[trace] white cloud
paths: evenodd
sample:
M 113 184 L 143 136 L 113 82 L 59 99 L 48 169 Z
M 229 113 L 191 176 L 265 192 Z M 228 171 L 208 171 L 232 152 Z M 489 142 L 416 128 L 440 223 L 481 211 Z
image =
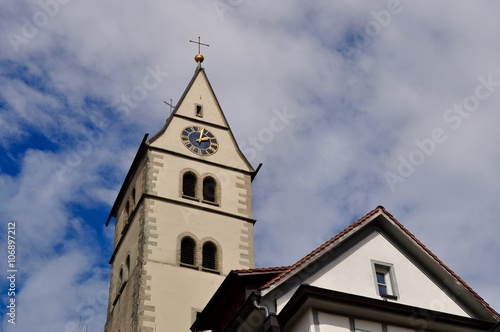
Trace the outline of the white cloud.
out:
M 224 12 L 213 5 L 220 2 L 172 1 L 167 3 L 71 1 L 63 5 L 23 43 L 13 48 L 7 33 L 23 34 L 23 26 L 42 10 L 37 1 L 18 1 L 3 7 L 0 25 L 5 37 L 0 40 L 0 143 L 7 156 L 2 162 L 18 162 L 18 172 L 11 172 L 2 164 L 0 217 L 17 220 L 26 264 L 25 281 L 19 297 L 26 303 L 37 303 L 54 291 L 58 300 L 38 310 L 30 304 L 23 307 L 19 320 L 24 330 L 57 331 L 76 318 L 75 309 L 87 294 L 96 294 L 107 285 L 107 277 L 101 273 L 111 253 L 93 252 L 91 246 L 81 246 L 84 235 L 101 250 L 110 246 L 112 230 L 101 228 L 144 132 L 154 133 L 159 130 L 169 111 L 162 100 L 178 100 L 194 72 L 196 46 L 187 41 L 199 37 L 211 46 L 203 49 L 205 69 L 239 143 L 245 142 L 269 126 L 275 110 L 285 109 L 297 116 L 255 153 L 252 164 L 265 163 L 254 183 L 258 264 L 263 265 L 286 265 L 303 255 L 377 205 L 382 204 L 495 308 L 500 310 L 498 276 L 498 226 L 495 213 L 499 191 L 500 152 L 496 147 L 500 88 L 454 130 L 443 119 L 444 112 L 474 93 L 480 75 L 500 83 L 497 2 L 470 3 L 401 1 L 401 10 L 386 21 L 377 21 L 389 1 L 302 2 L 220 1 L 227 5 Z M 426 139 L 439 126 L 449 137 L 391 192 L 383 173 L 397 171 L 400 156 L 406 158 L 418 147 L 414 141 Z M 141 84 L 149 69 L 158 67 L 167 75 L 125 114 L 111 110 L 114 102 Z M 88 325 L 98 331 L 104 323 L 105 306 L 97 315 Z M 91 218 L 78 216 L 97 205 L 101 214 Z M 59 290 L 51 283 L 51 270 L 58 273 Z M 377 34 L 366 30 L 381 22 Z M 25 68 L 23 82 L 20 68 Z

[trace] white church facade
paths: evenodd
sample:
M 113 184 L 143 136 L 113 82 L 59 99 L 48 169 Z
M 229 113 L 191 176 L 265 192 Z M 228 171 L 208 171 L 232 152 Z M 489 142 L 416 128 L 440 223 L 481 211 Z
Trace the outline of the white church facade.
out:
M 321 331 L 396 332 L 419 331 L 500 331 L 499 314 L 382 207 L 378 207 L 293 265 L 283 267 L 255 268 L 251 184 L 259 169 L 254 169 L 239 148 L 202 66 L 203 57 L 198 53 L 195 74 L 162 129 L 151 138 L 144 137 L 111 210 L 106 226 L 113 220 L 115 229 L 111 266 L 110 288 L 105 332 L 236 331 Z

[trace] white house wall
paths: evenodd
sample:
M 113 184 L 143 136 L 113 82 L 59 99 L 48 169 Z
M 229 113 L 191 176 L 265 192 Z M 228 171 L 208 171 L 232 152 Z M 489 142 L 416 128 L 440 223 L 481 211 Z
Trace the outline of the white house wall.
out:
M 293 332 L 315 332 L 314 325 L 314 323 L 311 310 L 307 310 L 306 312 L 301 315 L 293 325 L 293 327 L 288 331 Z
M 321 332 L 351 332 L 349 318 L 347 317 L 320 312 L 317 312 L 317 323 Z M 377 332 L 377 330 L 373 330 L 373 332 Z

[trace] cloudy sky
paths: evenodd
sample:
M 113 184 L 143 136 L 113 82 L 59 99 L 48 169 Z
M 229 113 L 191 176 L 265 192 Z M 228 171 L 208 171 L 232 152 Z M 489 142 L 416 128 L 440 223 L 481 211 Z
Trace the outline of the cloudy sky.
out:
M 21 0 L 3 1 L 0 16 L 0 212 L 1 234 L 7 234 L 9 221 L 16 224 L 17 265 L 16 326 L 6 323 L 6 278 L 2 278 L 1 331 L 75 331 L 80 318 L 89 331 L 102 331 L 105 318 L 113 227 L 104 228 L 105 220 L 144 133 L 156 134 L 170 112 L 163 100 L 177 102 L 194 73 L 197 47 L 188 40 L 202 36 L 205 69 L 240 146 L 254 166 L 264 164 L 253 184 L 257 266 L 289 265 L 378 205 L 384 206 L 488 302 L 500 311 L 500 251 L 498 209 L 500 194 L 500 73 L 499 2 L 489 1 L 297 1 L 200 0 L 136 1 Z M 0 239 L 3 274 L 7 272 L 6 235 Z

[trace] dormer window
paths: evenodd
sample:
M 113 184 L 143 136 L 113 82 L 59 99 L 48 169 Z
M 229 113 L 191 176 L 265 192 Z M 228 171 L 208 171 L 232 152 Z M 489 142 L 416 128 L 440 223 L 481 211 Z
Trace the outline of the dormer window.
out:
M 377 294 L 384 298 L 394 299 L 398 299 L 398 293 L 394 269 L 393 264 L 376 261 L 372 261 L 372 266 Z

